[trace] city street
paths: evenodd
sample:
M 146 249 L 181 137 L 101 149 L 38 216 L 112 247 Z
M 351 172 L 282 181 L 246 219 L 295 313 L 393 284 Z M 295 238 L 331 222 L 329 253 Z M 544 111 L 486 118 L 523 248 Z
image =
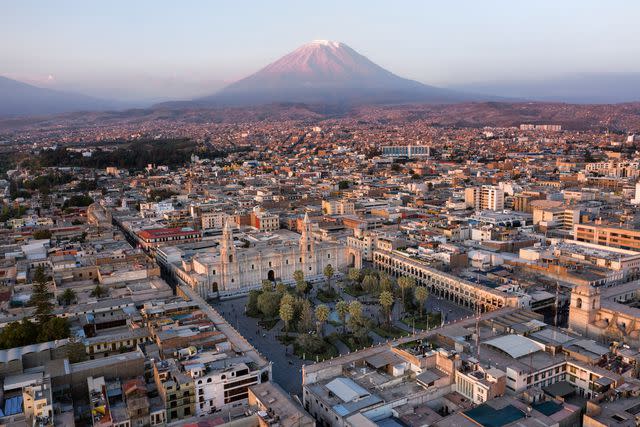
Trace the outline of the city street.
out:
M 302 378 L 301 369 L 304 362 L 294 355 L 286 353 L 284 345 L 277 340 L 276 335 L 280 335 L 280 323 L 270 330 L 266 331 L 258 325 L 258 319 L 246 316 L 244 312 L 247 296 L 239 298 L 213 302 L 212 306 L 218 310 L 225 318 L 230 323 L 259 351 L 273 363 L 272 368 L 273 379 L 287 392 L 300 395 Z

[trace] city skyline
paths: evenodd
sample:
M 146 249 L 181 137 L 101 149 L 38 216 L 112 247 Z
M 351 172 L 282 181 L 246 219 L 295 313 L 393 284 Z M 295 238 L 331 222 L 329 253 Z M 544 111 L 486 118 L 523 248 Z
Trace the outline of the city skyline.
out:
M 559 7 L 550 2 L 539 2 L 524 9 L 511 8 L 505 1 L 479 5 L 472 2 L 456 7 L 430 3 L 407 3 L 400 7 L 391 7 L 380 2 L 339 4 L 334 2 L 313 5 L 284 2 L 266 5 L 249 2 L 234 5 L 193 2 L 177 7 L 165 2 L 110 3 L 98 5 L 70 2 L 56 5 L 22 2 L 5 5 L 0 24 L 0 35 L 9 42 L 0 47 L 0 54 L 3 58 L 0 75 L 50 89 L 69 90 L 103 98 L 133 101 L 154 101 L 168 99 L 186 99 L 210 94 L 256 71 L 290 51 L 314 39 L 328 39 L 345 43 L 383 67 L 401 76 L 429 84 L 446 87 L 501 81 L 532 81 L 584 73 L 634 73 L 640 70 L 639 59 L 632 53 L 638 38 L 633 25 L 633 17 L 638 15 L 637 5 L 621 2 L 604 5 L 597 2 L 568 2 Z

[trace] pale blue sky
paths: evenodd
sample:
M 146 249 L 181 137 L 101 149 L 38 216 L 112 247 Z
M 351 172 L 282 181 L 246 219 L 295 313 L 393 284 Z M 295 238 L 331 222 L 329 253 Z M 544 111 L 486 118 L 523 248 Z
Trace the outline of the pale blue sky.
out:
M 245 76 L 312 39 L 329 39 L 343 42 L 394 73 L 426 83 L 445 86 L 480 81 L 539 78 L 574 72 L 640 72 L 638 17 L 640 13 L 640 2 L 571 0 L 559 1 L 347 1 L 279 1 L 275 0 L 191 1 L 137 0 L 64 1 L 3 0 L 0 5 L 0 74 L 50 87 L 72 89 L 101 96 L 141 98 L 185 97 L 213 92 L 224 84 Z

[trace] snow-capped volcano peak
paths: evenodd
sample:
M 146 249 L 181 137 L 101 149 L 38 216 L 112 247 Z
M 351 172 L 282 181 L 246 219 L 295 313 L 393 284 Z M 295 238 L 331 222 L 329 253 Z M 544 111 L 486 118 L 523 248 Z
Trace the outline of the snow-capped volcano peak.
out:
M 432 102 L 445 102 L 454 96 L 449 91 L 424 85 L 415 81 L 402 78 L 379 66 L 344 43 L 327 40 L 315 40 L 301 46 L 250 76 L 231 84 L 217 94 L 203 99 L 221 103 L 242 104 L 273 102 L 405 102 L 427 99 Z
M 313 44 L 326 46 L 336 48 L 340 48 L 342 43 L 333 41 L 328 40 L 314 40 L 308 44 Z

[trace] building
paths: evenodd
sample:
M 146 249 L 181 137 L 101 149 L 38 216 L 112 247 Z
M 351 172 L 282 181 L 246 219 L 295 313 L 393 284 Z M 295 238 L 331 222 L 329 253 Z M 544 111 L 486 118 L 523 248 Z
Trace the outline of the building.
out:
M 261 231 L 269 232 L 278 230 L 280 226 L 279 216 L 277 215 L 271 214 L 256 207 L 251 213 L 250 220 L 251 226 Z
M 224 224 L 228 217 L 224 212 L 203 212 L 200 217 L 202 230 L 219 229 L 223 229 Z
M 636 346 L 640 345 L 640 309 L 631 305 L 640 296 L 640 280 L 607 288 L 597 288 L 590 286 L 579 286 L 574 288 L 571 293 L 571 298 L 569 318 L 569 328 L 583 336 L 608 342 L 615 340 Z
M 141 245 L 147 251 L 152 250 L 160 246 L 182 243 L 199 241 L 202 238 L 201 233 L 190 228 L 155 228 L 153 229 L 146 229 L 139 231 L 137 235 Z
M 574 226 L 580 222 L 580 209 L 561 206 L 556 207 L 533 207 L 533 224 L 545 230 L 548 229 L 557 228 L 565 230 L 573 230 Z
M 181 371 L 175 359 L 168 359 L 153 362 L 153 372 L 154 378 L 158 392 L 164 404 L 167 423 L 190 417 L 195 414 L 195 390 L 193 378 Z
M 415 278 L 417 283 L 428 287 L 430 293 L 464 306 L 474 308 L 479 307 L 481 311 L 488 311 L 508 306 L 520 307 L 522 303 L 517 296 L 508 294 L 479 284 L 469 282 L 463 279 L 437 270 L 431 267 L 426 263 L 396 251 L 376 249 L 373 254 L 374 265 L 379 269 L 395 277 L 408 276 Z
M 171 270 L 179 282 L 194 289 L 201 296 L 205 298 L 217 292 L 221 295 L 230 295 L 247 292 L 260 286 L 263 280 L 280 281 L 287 283 L 294 283 L 293 273 L 298 270 L 302 271 L 307 280 L 316 280 L 322 278 L 325 267 L 331 265 L 336 271 L 347 267 L 360 259 L 360 253 L 354 249 L 349 250 L 345 244 L 340 242 L 316 242 L 313 236 L 312 223 L 305 214 L 302 233 L 299 237 L 296 233 L 280 229 L 281 240 L 267 233 L 265 241 L 255 241 L 253 245 L 245 248 L 237 248 L 234 242 L 233 232 L 228 221 L 224 229 L 217 251 L 208 250 L 194 255 L 190 260 L 178 260 L 174 263 L 165 262 L 165 267 Z M 174 258 L 159 256 L 159 262 Z
M 426 145 L 407 145 L 403 146 L 382 146 L 382 154 L 384 157 L 401 158 L 430 157 L 430 147 Z
M 586 242 L 601 245 L 615 247 L 623 249 L 640 251 L 640 230 L 597 224 L 576 224 L 573 229 L 574 233 L 574 239 L 582 242 Z
M 492 186 L 484 185 L 479 187 L 470 187 L 465 189 L 465 204 L 468 208 L 472 208 L 476 210 L 504 210 L 504 190 L 498 187 Z
M 472 401 L 476 404 L 480 404 L 504 394 L 506 390 L 506 373 L 496 368 L 484 368 L 478 363 L 464 363 L 461 367 L 455 374 L 455 383 L 457 392 L 461 394 Z
M 274 382 L 266 382 L 261 384 L 249 387 L 248 401 L 249 407 L 255 410 L 259 418 L 260 427 L 269 427 L 278 425 L 284 427 L 315 427 L 315 420 L 301 407 L 297 405 L 292 401 L 284 390 Z
M 246 402 L 249 396 L 248 387 L 258 384 L 263 380 L 260 369 L 256 367 L 249 357 L 245 356 L 221 358 L 205 353 L 184 363 L 185 372 L 193 379 L 196 399 L 195 406 L 195 415 L 209 414 L 222 409 L 227 409 Z
M 531 202 L 537 200 L 544 200 L 546 197 L 546 195 L 540 192 L 534 191 L 524 191 L 513 196 L 513 210 L 521 212 L 532 213 Z
M 322 209 L 324 214 L 331 215 L 355 215 L 355 206 L 353 202 L 348 200 L 322 200 Z

